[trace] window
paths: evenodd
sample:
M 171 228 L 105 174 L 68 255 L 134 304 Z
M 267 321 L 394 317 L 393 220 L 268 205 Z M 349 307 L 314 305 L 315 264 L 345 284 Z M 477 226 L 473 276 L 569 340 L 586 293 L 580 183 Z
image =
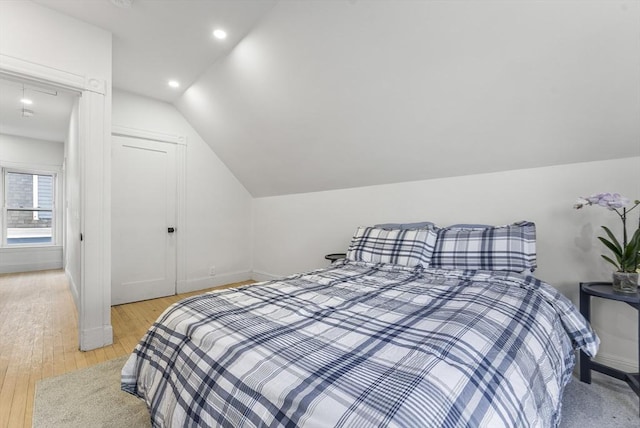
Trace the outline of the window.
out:
M 48 245 L 55 244 L 55 201 L 56 173 L 41 173 L 3 169 L 4 192 L 3 229 L 4 242 L 5 246 L 26 245 Z

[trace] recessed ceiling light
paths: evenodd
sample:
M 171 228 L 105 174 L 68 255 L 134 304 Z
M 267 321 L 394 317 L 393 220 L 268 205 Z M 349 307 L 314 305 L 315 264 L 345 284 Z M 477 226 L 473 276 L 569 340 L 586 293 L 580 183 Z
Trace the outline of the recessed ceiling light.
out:
M 180 83 L 178 81 L 174 80 L 170 80 L 168 83 L 169 86 L 173 88 L 177 88 L 180 87 Z
M 213 31 L 213 36 L 218 39 L 221 40 L 222 40 L 226 39 L 227 35 L 226 31 L 225 31 L 221 29 L 217 29 Z
M 22 104 L 27 105 L 32 105 L 33 103 L 34 102 L 30 99 L 26 98 L 22 98 L 20 101 Z

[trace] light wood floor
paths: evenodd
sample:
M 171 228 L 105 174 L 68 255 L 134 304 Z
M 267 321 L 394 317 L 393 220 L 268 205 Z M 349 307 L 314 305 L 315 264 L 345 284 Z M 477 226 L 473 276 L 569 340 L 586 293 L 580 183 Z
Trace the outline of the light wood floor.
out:
M 64 271 L 54 271 L 0 275 L 0 401 L 0 428 L 31 427 L 36 380 L 86 367 L 130 353 L 149 327 L 167 306 L 187 296 L 201 293 L 201 291 L 111 307 L 111 317 L 114 334 L 114 345 L 83 353 L 78 350 L 77 313 Z M 251 281 L 229 285 L 224 287 L 237 286 Z

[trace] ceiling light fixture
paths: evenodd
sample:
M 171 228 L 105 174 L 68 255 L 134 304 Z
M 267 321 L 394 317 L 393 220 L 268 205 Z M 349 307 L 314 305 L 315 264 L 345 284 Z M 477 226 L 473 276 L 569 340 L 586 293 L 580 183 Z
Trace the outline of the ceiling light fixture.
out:
M 213 36 L 216 38 L 220 40 L 223 40 L 227 38 L 227 32 L 221 29 L 217 29 L 213 31 Z
M 30 105 L 34 103 L 33 102 L 32 100 L 27 98 L 25 94 L 25 90 L 26 90 L 24 83 L 22 86 L 22 97 L 20 101 L 22 105 L 21 111 L 22 117 L 31 117 L 34 115 L 34 111 L 25 107 L 26 105 Z
M 173 88 L 177 88 L 180 87 L 180 83 L 178 81 L 174 80 L 170 80 L 168 83 L 169 86 Z

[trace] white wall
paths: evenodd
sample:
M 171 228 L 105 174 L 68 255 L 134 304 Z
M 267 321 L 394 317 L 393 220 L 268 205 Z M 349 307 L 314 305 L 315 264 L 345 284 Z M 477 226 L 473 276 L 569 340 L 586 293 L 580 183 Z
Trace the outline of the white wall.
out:
M 432 221 L 441 226 L 457 223 L 505 224 L 520 220 L 533 220 L 537 226 L 538 277 L 550 283 L 577 303 L 579 281 L 610 280 L 612 268 L 598 256 L 605 251 L 597 240 L 600 225 L 608 225 L 618 232 L 621 228 L 619 218 L 606 210 L 593 207 L 580 211 L 571 208 L 577 197 L 605 191 L 619 192 L 631 198 L 640 198 L 640 157 L 621 159 L 440 179 L 322 192 L 260 198 L 255 198 L 253 206 L 254 254 L 253 269 L 257 278 L 268 278 L 321 267 L 329 264 L 323 257 L 326 253 L 345 252 L 357 226 L 388 222 Z M 637 355 L 637 332 L 636 311 L 622 304 L 594 302 L 594 324 L 605 340 L 600 356 L 633 368 Z
M 20 168 L 58 173 L 58 186 L 56 191 L 60 191 L 63 178 L 61 173 L 64 153 L 64 142 L 52 142 L 4 134 L 0 134 L 0 167 Z M 63 266 L 62 245 L 63 240 L 61 223 L 63 210 L 58 209 L 57 213 L 58 219 L 56 230 L 58 241 L 56 246 L 19 248 L 0 248 L 0 273 L 21 272 L 51 269 L 58 269 Z M 58 198 L 59 204 L 63 198 Z
M 59 170 L 62 166 L 64 157 L 64 142 L 53 142 L 21 137 L 12 135 L 0 134 L 0 162 L 10 163 L 15 167 L 23 166 L 29 168 L 36 168 L 39 166 L 46 168 L 52 167 Z
M 109 184 L 110 152 L 112 65 L 112 46 L 111 33 L 29 1 L 6 0 L 0 2 L 0 71 L 30 75 L 47 82 L 80 89 L 83 93 L 79 109 L 79 130 L 81 181 L 80 189 L 81 225 L 86 238 L 81 246 L 82 265 L 79 301 L 79 330 L 80 348 L 86 350 L 112 344 L 112 329 L 110 319 L 110 194 Z
M 186 137 L 187 143 L 186 166 L 186 232 L 178 229 L 178 233 L 186 233 L 186 267 L 187 279 L 185 284 L 179 284 L 179 292 L 197 290 L 217 285 L 249 279 L 251 275 L 250 238 L 251 196 L 177 110 L 169 104 L 126 92 L 115 90 L 113 100 L 113 125 Z M 213 278 L 209 276 L 209 266 L 216 266 L 216 274 Z
M 17 0 L 2 0 L 0 4 L 0 53 L 10 56 L 49 66 L 61 70 L 107 81 L 110 89 L 111 85 L 111 33 L 29 1 Z

